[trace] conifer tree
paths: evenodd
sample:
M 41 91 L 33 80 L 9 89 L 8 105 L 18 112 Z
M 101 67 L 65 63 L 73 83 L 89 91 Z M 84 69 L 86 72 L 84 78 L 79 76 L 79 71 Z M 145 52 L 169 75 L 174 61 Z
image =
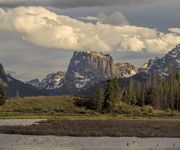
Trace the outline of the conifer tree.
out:
M 99 87 L 96 92 L 95 96 L 94 97 L 94 102 L 96 109 L 97 112 L 101 112 L 102 110 L 104 99 L 104 90 L 100 87 Z
M 103 108 L 105 112 L 113 112 L 113 108 L 115 104 L 119 101 L 120 101 L 121 97 L 120 96 L 120 89 L 119 87 L 117 78 L 110 80 L 107 81 L 107 87 L 105 93 L 105 97 L 103 105 Z

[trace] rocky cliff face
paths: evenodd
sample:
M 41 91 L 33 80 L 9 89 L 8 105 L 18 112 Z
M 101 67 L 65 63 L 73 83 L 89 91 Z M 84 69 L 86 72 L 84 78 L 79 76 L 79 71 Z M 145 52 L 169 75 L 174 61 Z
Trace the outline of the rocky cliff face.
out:
M 100 81 L 104 81 L 104 80 L 116 77 L 124 77 L 134 75 L 136 72 L 136 68 L 132 65 L 128 63 L 115 63 L 113 59 L 110 55 L 101 53 L 99 52 L 74 52 L 73 56 L 70 62 L 67 73 L 65 77 L 64 83 L 66 87 L 75 88 L 79 89 L 88 87 Z
M 110 78 L 115 75 L 115 71 L 113 67 L 114 62 L 111 56 L 96 52 L 74 52 L 73 56 L 70 62 L 67 73 L 65 77 L 65 84 L 70 87 L 75 88 L 80 88 L 78 89 L 85 87 L 85 86 L 93 84 L 98 81 L 104 80 L 108 78 Z
M 5 87 L 7 87 L 8 86 L 7 81 L 8 83 L 8 79 L 5 72 L 2 64 L 0 62 L 0 84 L 4 86 Z

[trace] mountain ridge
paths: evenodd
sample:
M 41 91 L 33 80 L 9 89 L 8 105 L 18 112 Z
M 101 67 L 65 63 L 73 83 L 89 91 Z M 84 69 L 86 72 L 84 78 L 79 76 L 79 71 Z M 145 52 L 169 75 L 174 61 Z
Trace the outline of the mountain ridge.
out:
M 164 55 L 165 56 L 158 58 L 160 57 L 155 57 L 154 59 L 150 59 L 145 70 L 148 74 L 152 74 L 153 72 L 157 72 L 163 74 L 164 76 L 168 76 L 170 74 L 168 73 L 170 68 L 174 70 L 176 72 L 180 72 L 180 44 L 178 44 L 177 46 L 170 51 Z
M 56 76 L 58 76 L 58 73 L 53 73 L 46 76 L 41 82 L 37 83 L 37 80 L 32 80 L 26 83 L 30 84 L 40 89 L 54 90 L 56 89 L 63 88 L 67 88 L 70 90 L 74 89 L 81 90 L 81 88 L 87 88 L 97 82 L 109 79 L 116 77 L 118 78 L 121 77 L 129 77 L 137 73 L 137 70 L 135 66 L 129 63 L 115 62 L 112 57 L 108 54 L 104 54 L 100 52 L 89 51 L 87 52 L 79 51 L 75 51 L 71 59 L 66 73 L 63 72 L 63 76 L 61 70 L 60 73 L 59 78 L 55 78 L 61 81 L 53 84 L 54 78 Z
M 60 71 L 56 73 L 52 73 L 48 75 L 41 81 L 37 79 L 32 80 L 25 83 L 14 78 L 10 76 L 5 72 L 2 64 L 0 64 L 0 82 L 7 90 L 10 96 L 16 96 L 16 91 L 20 91 L 22 96 L 47 95 L 57 95 L 76 94 L 81 93 L 87 89 L 89 89 L 95 85 L 102 83 L 108 79 L 111 79 L 117 77 L 122 85 L 127 82 L 131 79 L 133 79 L 137 81 L 146 80 L 150 77 L 153 72 L 161 73 L 165 76 L 168 76 L 168 70 L 169 66 L 175 70 L 176 72 L 180 72 L 180 43 L 176 47 L 160 58 L 156 57 L 155 59 L 150 59 L 149 62 L 144 64 L 141 68 L 137 69 L 134 65 L 129 63 L 115 62 L 112 57 L 108 54 L 104 54 L 100 52 L 96 52 L 90 51 L 89 52 L 75 51 L 72 58 L 70 62 L 66 73 Z

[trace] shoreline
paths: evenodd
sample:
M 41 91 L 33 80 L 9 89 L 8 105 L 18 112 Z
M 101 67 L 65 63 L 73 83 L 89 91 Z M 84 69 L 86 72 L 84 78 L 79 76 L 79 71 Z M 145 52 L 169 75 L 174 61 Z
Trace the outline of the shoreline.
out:
M 31 150 L 35 149 L 42 150 L 50 150 L 48 149 L 55 150 L 80 150 L 84 149 L 89 150 L 118 150 L 116 149 L 129 150 L 131 149 L 136 150 L 165 150 L 163 149 L 179 150 L 180 144 L 180 139 L 178 138 L 147 138 L 125 137 L 71 137 L 65 136 L 61 137 L 57 136 L 38 136 L 16 135 L 12 135 L 0 134 L 0 149 L 4 150 L 9 149 L 13 150 L 26 149 Z
M 15 119 L 11 120 L 0 120 L 0 134 L 9 134 L 32 135 L 48 135 L 61 136 L 84 137 L 130 137 L 155 138 L 159 137 L 164 138 L 180 138 L 180 120 L 66 120 L 62 119 L 46 120 L 41 120 Z

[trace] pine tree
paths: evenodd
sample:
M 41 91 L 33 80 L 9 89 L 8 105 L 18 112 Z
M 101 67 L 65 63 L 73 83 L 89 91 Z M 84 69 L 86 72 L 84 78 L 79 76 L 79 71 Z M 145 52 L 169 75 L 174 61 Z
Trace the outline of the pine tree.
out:
M 110 112 L 111 110 L 111 108 L 112 102 L 114 98 L 113 93 L 114 93 L 114 89 L 112 80 L 108 80 L 107 83 L 107 87 L 105 93 L 105 99 L 103 105 L 103 110 L 106 112 Z
M 114 92 L 114 102 L 118 102 L 121 98 L 120 89 L 119 85 L 118 80 L 116 77 L 114 80 L 113 78 Z
M 146 87 L 144 83 L 141 83 L 137 85 L 136 88 L 135 94 L 136 94 L 137 103 L 136 104 L 141 107 L 143 107 L 145 104 L 145 95 Z
M 113 108 L 115 104 L 119 101 L 120 101 L 121 97 L 120 96 L 120 89 L 119 87 L 117 78 L 110 80 L 107 81 L 107 87 L 105 93 L 105 99 L 103 104 L 103 108 L 105 112 L 113 112 Z
M 178 72 L 177 74 L 176 72 L 176 76 L 175 79 L 176 77 L 175 82 L 175 108 L 178 112 L 180 109 L 180 73 Z
M 138 93 L 137 89 L 138 91 L 137 87 L 136 89 L 137 85 L 136 86 L 132 79 L 130 79 L 130 82 L 128 90 L 128 97 L 127 95 L 129 104 L 135 105 L 137 102 L 137 98 Z
M 95 96 L 94 97 L 94 102 L 96 109 L 97 112 L 101 112 L 102 110 L 104 99 L 104 90 L 100 87 L 99 87 L 96 92 Z

